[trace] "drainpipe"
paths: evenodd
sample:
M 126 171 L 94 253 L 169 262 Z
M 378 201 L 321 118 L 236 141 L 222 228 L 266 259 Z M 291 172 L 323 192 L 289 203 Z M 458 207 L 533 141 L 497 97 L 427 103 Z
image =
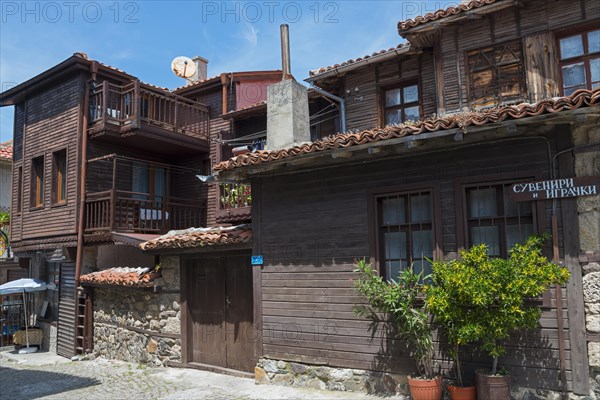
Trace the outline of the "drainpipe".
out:
M 322 89 L 317 86 L 313 83 L 311 84 L 311 88 L 318 93 L 335 101 L 339 102 L 340 108 L 340 131 L 345 134 L 346 131 L 346 109 L 345 100 L 342 98 L 332 94 Z

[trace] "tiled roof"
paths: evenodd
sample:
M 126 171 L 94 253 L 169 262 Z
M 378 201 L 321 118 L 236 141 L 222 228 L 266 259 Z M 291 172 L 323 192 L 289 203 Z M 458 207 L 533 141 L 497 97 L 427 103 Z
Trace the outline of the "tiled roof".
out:
M 250 225 L 245 224 L 240 226 L 226 227 L 192 228 L 184 230 L 172 231 L 156 239 L 140 244 L 141 250 L 175 249 L 178 248 L 189 248 L 209 246 L 248 243 L 252 240 L 252 231 Z
M 0 159 L 12 161 L 13 157 L 13 142 L 14 141 L 10 140 L 0 144 Z
M 217 172 L 284 159 L 321 151 L 343 148 L 407 136 L 456 128 L 466 128 L 470 126 L 479 126 L 509 120 L 513 120 L 550 113 L 554 113 L 596 105 L 600 105 L 600 88 L 592 91 L 586 90 L 578 90 L 570 96 L 543 100 L 533 104 L 525 103 L 477 111 L 434 117 L 407 124 L 390 126 L 363 131 L 356 133 L 341 133 L 313 142 L 306 143 L 290 148 L 270 151 L 264 150 L 237 156 L 216 165 L 212 171 Z
M 154 286 L 154 281 L 162 276 L 160 271 L 156 271 L 150 268 L 144 268 L 140 267 L 136 268 L 124 267 L 116 267 L 80 276 L 80 281 L 83 285 L 87 284 L 106 285 L 115 285 L 133 287 L 150 287 Z
M 246 114 L 246 113 L 255 111 L 261 108 L 266 108 L 267 102 L 268 101 L 260 101 L 262 102 L 255 103 L 241 108 L 236 110 L 230 111 L 222 115 L 222 116 L 226 118 L 235 116 L 239 114 Z
M 349 66 L 357 63 L 363 61 L 370 59 L 370 58 L 379 57 L 389 53 L 394 52 L 400 49 L 403 49 L 411 45 L 408 43 L 403 43 L 395 47 L 387 49 L 381 50 L 370 55 L 366 55 L 355 59 L 351 59 L 341 63 L 328 66 L 309 71 L 309 76 L 311 77 L 343 67 Z
M 478 8 L 495 3 L 498 0 L 474 0 L 464 3 L 464 2 L 456 6 L 449 7 L 445 9 L 441 9 L 431 13 L 428 13 L 422 16 L 418 16 L 412 19 L 405 20 L 398 23 L 398 29 L 400 32 L 405 31 L 417 26 L 444 18 L 459 14 L 463 12 Z

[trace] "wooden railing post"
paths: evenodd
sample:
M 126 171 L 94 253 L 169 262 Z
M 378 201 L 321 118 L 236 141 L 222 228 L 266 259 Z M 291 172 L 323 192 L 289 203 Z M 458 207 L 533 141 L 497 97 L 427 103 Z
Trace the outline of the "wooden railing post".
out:
M 102 96 L 102 111 L 101 109 L 102 118 L 103 122 L 106 122 L 107 118 L 108 110 L 108 103 L 109 89 L 109 85 L 107 80 L 104 80 L 102 86 L 103 95 Z
M 180 104 L 176 101 L 173 102 L 174 106 L 174 131 L 177 132 L 178 132 L 179 127 L 178 120 L 178 112 Z
M 141 127 L 141 98 L 140 81 L 136 79 L 134 82 L 134 88 L 133 105 L 134 121 L 135 127 Z

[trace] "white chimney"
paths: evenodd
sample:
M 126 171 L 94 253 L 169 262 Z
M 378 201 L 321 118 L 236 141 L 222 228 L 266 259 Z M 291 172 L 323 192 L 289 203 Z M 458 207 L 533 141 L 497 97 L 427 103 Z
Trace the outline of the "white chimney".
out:
M 196 73 L 187 80 L 192 83 L 207 79 L 207 68 L 208 60 L 200 56 L 196 56 L 192 58 L 196 66 Z
M 307 88 L 294 80 L 291 74 L 288 25 L 283 24 L 281 28 L 282 64 L 283 81 L 268 87 L 267 100 L 267 150 L 275 150 L 290 147 L 301 143 L 310 141 L 310 132 Z

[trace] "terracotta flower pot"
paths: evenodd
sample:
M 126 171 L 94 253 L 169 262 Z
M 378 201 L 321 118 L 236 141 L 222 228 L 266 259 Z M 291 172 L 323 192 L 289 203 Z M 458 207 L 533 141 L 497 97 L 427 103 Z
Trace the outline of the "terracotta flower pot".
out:
M 476 387 L 478 400 L 510 400 L 510 375 L 490 375 L 485 372 L 487 371 L 476 371 Z
M 411 394 L 413 400 L 440 400 L 442 395 L 442 378 L 438 377 L 434 379 L 424 379 L 414 378 L 408 377 L 408 382 Z
M 464 387 L 454 386 L 449 385 L 448 388 L 450 395 L 451 400 L 477 400 L 476 390 L 475 386 Z

